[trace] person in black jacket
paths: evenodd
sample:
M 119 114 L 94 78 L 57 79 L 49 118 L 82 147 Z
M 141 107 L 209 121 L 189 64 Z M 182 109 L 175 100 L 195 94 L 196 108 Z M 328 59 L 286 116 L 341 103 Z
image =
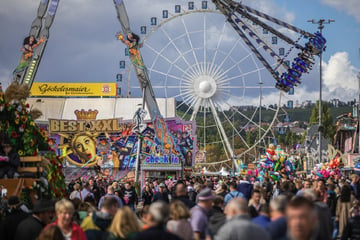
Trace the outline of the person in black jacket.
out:
M 43 228 L 48 224 L 52 222 L 54 215 L 54 204 L 51 200 L 41 199 L 35 202 L 33 210 L 33 214 L 28 217 L 19 223 L 15 236 L 14 240 L 25 240 L 23 239 L 31 240 L 35 240 L 39 235 Z
M 338 230 L 339 228 L 338 223 L 336 220 L 336 208 L 338 199 L 337 195 L 334 190 L 335 190 L 335 185 L 333 184 L 329 184 L 328 187 L 327 194 L 327 198 L 326 202 L 328 207 L 330 210 L 331 217 L 333 224 L 333 239 L 335 239 L 338 234 Z
M 15 174 L 20 163 L 20 159 L 18 154 L 11 144 L 10 141 L 4 140 L 1 145 L 2 149 L 0 150 L 2 150 L 0 154 L 0 178 L 4 178 L 5 174 L 9 178 L 13 178 Z
M 167 203 L 169 203 L 168 192 L 166 189 L 166 185 L 164 183 L 160 183 L 159 186 L 159 192 L 156 192 L 153 196 L 152 202 L 155 202 L 159 200 L 163 201 Z
M 142 197 L 143 199 L 143 203 L 144 207 L 146 205 L 150 205 L 152 201 L 153 194 L 152 190 L 149 185 L 146 185 L 143 191 Z
M 343 231 L 341 238 L 341 240 L 348 240 L 346 239 L 356 240 L 360 239 L 360 204 L 359 202 L 355 204 L 354 208 L 355 216 L 351 217 L 348 221 Z
M 131 184 L 132 183 L 128 182 L 125 185 L 124 193 L 124 197 L 125 205 L 129 206 L 133 211 L 135 211 L 137 203 L 138 203 L 138 198 L 135 189 Z
M 224 199 L 222 196 L 218 195 L 216 195 L 214 199 L 213 206 L 211 210 L 210 209 L 209 228 L 210 230 L 212 235 L 215 236 L 220 228 L 226 221 L 226 216 L 223 211 L 224 205 Z
M 175 193 L 174 200 L 178 200 L 184 203 L 187 208 L 190 209 L 196 205 L 195 202 L 191 201 L 188 196 L 187 193 L 187 189 L 186 185 L 182 182 L 178 182 L 180 183 L 177 183 L 175 189 Z
M 29 216 L 29 214 L 25 212 L 20 208 L 21 204 L 19 198 L 16 196 L 12 196 L 7 200 L 9 210 L 3 222 L 3 232 L 1 236 L 5 239 L 9 240 L 13 240 L 14 239 L 17 228 L 20 222 Z

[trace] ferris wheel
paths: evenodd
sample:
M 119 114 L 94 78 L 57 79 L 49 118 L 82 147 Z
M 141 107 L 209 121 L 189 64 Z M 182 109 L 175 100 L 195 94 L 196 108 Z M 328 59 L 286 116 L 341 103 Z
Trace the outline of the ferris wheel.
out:
M 311 37 L 312 35 L 300 30 L 296 40 L 292 40 L 279 32 L 269 24 L 268 18 L 263 22 L 249 14 L 250 8 L 245 10 L 240 17 L 236 16 L 234 10 L 239 5 L 234 6 L 215 1 L 215 5 L 211 5 L 208 1 L 194 2 L 189 1 L 186 5 L 174 5 L 173 11 L 165 9 L 157 16 L 151 17 L 148 25 L 141 26 L 139 31 L 142 35 L 141 51 L 150 81 L 156 97 L 175 98 L 177 103 L 176 108 L 177 116 L 183 119 L 197 121 L 197 138 L 199 142 L 198 149 L 204 157 L 202 165 L 215 163 L 206 163 L 207 155 L 211 149 L 222 153 L 216 164 L 222 163 L 230 167 L 231 160 L 236 161 L 258 146 L 263 148 L 275 138 L 272 128 L 279 120 L 281 109 L 281 90 L 292 93 L 294 87 L 301 81 L 288 79 L 300 70 L 304 72 L 312 66 L 298 64 L 296 72 L 290 66 L 290 62 L 296 55 L 292 51 L 296 49 L 301 49 L 300 41 L 303 36 Z M 141 89 L 130 67 L 124 75 L 127 79 L 123 82 L 122 93 L 128 96 L 141 95 Z M 276 102 L 264 110 L 264 96 L 277 94 Z M 257 133 L 256 140 L 250 144 L 246 138 L 249 130 Z M 233 150 L 239 146 L 243 148 L 240 153 Z M 250 39 L 246 38 L 245 33 L 250 34 Z M 265 57 L 261 52 L 270 53 Z M 262 111 L 267 113 L 262 119 Z M 298 57 L 299 62 L 303 63 L 302 58 Z M 261 123 L 265 120 L 266 124 Z

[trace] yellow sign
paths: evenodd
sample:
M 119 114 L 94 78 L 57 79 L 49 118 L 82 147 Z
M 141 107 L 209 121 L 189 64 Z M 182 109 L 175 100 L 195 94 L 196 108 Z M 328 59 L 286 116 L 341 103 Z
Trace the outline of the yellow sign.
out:
M 123 125 L 119 125 L 118 119 L 98 120 L 94 120 L 86 121 L 82 120 L 78 121 L 74 120 L 65 120 L 49 119 L 49 131 L 52 133 L 75 133 L 88 131 L 91 132 L 120 132 L 124 130 L 127 126 Z
M 100 96 L 102 97 L 107 96 L 116 97 L 116 83 L 48 83 L 42 82 L 36 83 L 36 82 L 32 84 L 31 93 L 32 96 L 52 96 L 56 97 L 63 96 L 70 97 L 74 96 L 78 97 L 79 96 Z

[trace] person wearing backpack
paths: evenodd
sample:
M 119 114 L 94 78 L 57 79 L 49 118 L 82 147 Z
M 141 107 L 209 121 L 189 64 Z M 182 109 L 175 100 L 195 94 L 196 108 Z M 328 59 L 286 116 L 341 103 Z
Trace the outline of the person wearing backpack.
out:
M 230 193 L 229 191 L 229 193 L 225 195 L 225 200 L 224 198 L 225 206 L 231 199 L 239 197 L 244 198 L 244 194 L 238 191 L 237 190 L 237 185 L 235 181 L 234 181 L 229 184 Z

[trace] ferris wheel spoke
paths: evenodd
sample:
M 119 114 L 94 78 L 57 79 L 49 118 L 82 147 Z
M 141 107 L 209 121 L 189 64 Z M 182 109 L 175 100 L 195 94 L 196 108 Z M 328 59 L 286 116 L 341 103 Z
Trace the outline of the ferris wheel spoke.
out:
M 266 131 L 266 129 L 263 129 L 257 122 L 253 121 L 253 118 L 251 118 L 251 119 L 244 114 L 238 110 L 236 108 L 236 112 L 239 114 L 247 120 L 258 128 L 259 128 L 264 131 Z M 229 107 L 232 108 L 234 107 L 232 106 L 227 102 L 224 103 Z M 257 111 L 254 111 L 254 115 L 256 112 Z
M 206 38 L 207 33 L 206 24 L 207 23 L 206 20 L 206 14 L 203 14 L 204 17 L 203 18 L 204 23 L 203 26 L 204 26 L 203 31 L 204 29 L 203 34 L 203 69 L 202 73 L 203 71 L 206 75 L 207 73 L 207 69 L 206 65 L 207 61 L 207 44 L 206 40 L 207 36 Z
M 196 104 L 194 106 L 192 115 L 190 119 L 190 121 L 196 120 L 195 119 L 196 115 L 197 115 L 201 105 L 202 99 L 203 98 L 197 98 Z
M 232 77 L 225 78 L 221 78 L 219 79 L 219 83 L 224 83 L 232 80 L 237 78 L 241 78 L 246 76 L 260 71 L 266 68 L 259 68 L 261 69 L 256 69 L 251 71 L 245 72 L 247 73 L 242 73 Z M 223 77 L 225 77 L 224 75 Z
M 174 47 L 180 56 L 181 54 L 184 61 L 188 66 L 190 68 L 192 68 L 190 63 L 189 63 L 185 57 L 186 56 L 183 56 L 181 52 L 174 42 L 169 35 L 167 31 L 163 28 L 161 28 L 162 31 L 169 41 Z
M 196 65 L 197 72 L 199 76 L 201 72 L 201 71 L 197 57 L 194 51 L 194 48 L 192 42 L 190 38 L 190 35 L 184 20 L 183 17 L 181 20 L 184 27 L 187 39 L 188 42 L 192 50 L 192 52 Z
M 189 93 L 184 93 L 186 94 L 183 94 L 182 98 L 184 99 L 184 103 L 185 101 L 188 105 L 190 102 L 190 105 L 195 98 L 196 98 L 193 94 Z
M 223 110 L 222 113 L 226 120 L 231 126 L 234 131 L 239 138 L 240 136 L 241 141 L 244 143 L 247 148 L 249 148 L 250 147 L 245 140 L 241 135 L 237 128 L 234 126 L 233 121 L 232 122 Z M 235 115 L 234 111 L 233 114 Z
M 184 79 L 173 75 L 170 75 L 161 71 L 154 69 L 148 69 L 151 71 L 157 73 L 161 75 L 168 76 L 181 81 Z
M 236 86 L 233 85 L 229 86 L 220 86 L 219 89 L 259 89 L 259 86 Z M 274 86 L 264 86 L 261 88 L 274 89 Z
M 219 76 L 217 71 L 217 77 L 220 78 L 221 78 L 231 70 L 233 69 L 249 57 L 251 57 L 255 54 L 253 52 L 249 52 L 248 54 L 238 61 L 233 64 L 227 69 L 222 71 L 220 75 Z M 256 61 L 254 61 L 255 66 L 256 64 L 256 69 L 258 70 L 259 68 L 256 63 Z M 231 53 L 229 53 L 226 57 L 226 59 L 229 58 Z M 259 45 L 256 49 L 257 49 L 257 50 L 261 48 Z M 220 70 L 219 68 L 218 70 Z
M 193 75 L 192 75 L 184 70 L 184 69 L 179 67 L 176 63 L 173 63 L 176 61 L 173 62 L 162 54 L 163 51 L 160 51 L 160 52 L 155 49 L 149 45 L 147 43 L 147 47 L 157 55 L 153 64 L 151 67 L 152 68 L 154 67 L 154 63 L 155 63 L 158 57 L 160 57 L 164 59 L 166 61 L 172 66 L 173 66 L 180 71 L 189 77 L 193 77 Z
M 221 63 L 217 66 L 214 73 L 212 74 L 216 75 L 220 72 L 218 71 L 221 71 L 223 65 L 231 55 L 236 47 L 238 42 L 240 42 L 240 39 L 238 39 L 234 45 L 232 47 Z
M 211 62 L 211 64 L 208 71 L 210 73 L 214 72 L 213 71 L 214 66 L 215 62 L 218 52 L 220 45 L 220 44 L 222 41 L 224 35 L 226 24 L 227 26 L 227 22 L 225 21 L 222 27 L 221 33 L 215 49 L 215 52 Z
M 220 135 L 222 135 L 224 141 L 229 154 L 232 156 L 230 157 L 234 157 L 233 149 L 231 147 L 230 143 L 228 139 L 225 131 L 222 125 L 213 102 L 212 99 L 209 99 L 210 106 L 211 110 L 212 113 L 216 123 L 217 123 L 218 128 L 220 131 Z
M 194 106 L 196 103 L 200 101 L 200 98 L 199 97 L 195 97 L 192 101 L 190 105 L 188 105 L 188 107 L 186 111 L 184 113 L 182 117 L 182 119 L 185 119 L 185 117 Z

